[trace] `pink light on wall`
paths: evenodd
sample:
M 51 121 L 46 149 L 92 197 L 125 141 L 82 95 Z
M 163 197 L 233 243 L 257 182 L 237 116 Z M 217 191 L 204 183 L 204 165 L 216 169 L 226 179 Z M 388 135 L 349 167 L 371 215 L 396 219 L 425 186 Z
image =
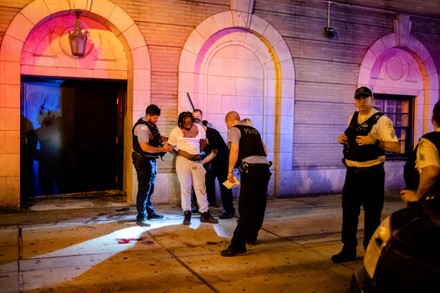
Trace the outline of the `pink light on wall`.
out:
M 25 42 L 21 59 L 21 73 L 29 75 L 63 76 L 74 77 L 99 78 L 127 79 L 127 60 L 123 45 L 114 33 L 106 26 L 90 17 L 86 17 L 83 13 L 80 18 L 80 25 L 82 32 L 87 31 L 87 37 L 83 56 L 75 56 L 72 52 L 69 35 L 75 30 L 75 24 L 77 19 L 75 15 L 69 14 L 51 18 L 41 23 L 32 30 Z

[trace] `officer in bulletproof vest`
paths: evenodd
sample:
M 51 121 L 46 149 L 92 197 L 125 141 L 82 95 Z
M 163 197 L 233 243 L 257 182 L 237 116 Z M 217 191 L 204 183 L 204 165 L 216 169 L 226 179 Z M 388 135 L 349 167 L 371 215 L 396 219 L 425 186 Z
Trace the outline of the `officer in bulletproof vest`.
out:
M 161 135 L 156 124 L 159 118 L 161 112 L 159 107 L 155 105 L 149 105 L 146 110 L 146 115 L 138 120 L 135 124 L 132 130 L 132 138 L 133 146 L 132 159 L 137 173 L 138 189 L 136 204 L 138 214 L 136 219 L 137 225 L 146 227 L 150 226 L 149 220 L 164 218 L 156 213 L 151 199 L 153 194 L 156 180 L 157 170 L 156 159 L 163 156 L 166 152 L 173 150 L 172 146 L 166 143 L 167 138 Z

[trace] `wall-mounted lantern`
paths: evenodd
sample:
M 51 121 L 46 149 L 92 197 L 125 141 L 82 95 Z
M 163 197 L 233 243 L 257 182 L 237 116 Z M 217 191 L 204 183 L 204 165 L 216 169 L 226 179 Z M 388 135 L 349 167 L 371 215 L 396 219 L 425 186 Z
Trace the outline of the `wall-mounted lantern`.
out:
M 69 38 L 71 50 L 72 55 L 80 57 L 84 56 L 87 43 L 87 37 L 88 33 L 87 31 L 82 29 L 81 26 L 79 18 L 81 14 L 81 11 L 77 11 L 75 12 L 76 16 L 76 20 L 74 28 L 74 30 L 71 34 L 69 31 Z

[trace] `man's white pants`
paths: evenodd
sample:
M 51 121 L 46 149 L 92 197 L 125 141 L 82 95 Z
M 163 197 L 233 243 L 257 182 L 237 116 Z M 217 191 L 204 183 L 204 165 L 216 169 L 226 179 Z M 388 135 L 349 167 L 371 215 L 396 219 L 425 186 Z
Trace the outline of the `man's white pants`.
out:
M 181 191 L 181 206 L 184 211 L 191 211 L 191 202 L 192 188 L 194 188 L 198 206 L 201 213 L 207 212 L 209 208 L 208 203 L 206 191 L 205 181 L 205 177 L 206 171 L 203 166 L 200 162 L 195 162 L 187 159 L 182 156 L 177 156 L 176 161 L 176 172 L 180 183 Z

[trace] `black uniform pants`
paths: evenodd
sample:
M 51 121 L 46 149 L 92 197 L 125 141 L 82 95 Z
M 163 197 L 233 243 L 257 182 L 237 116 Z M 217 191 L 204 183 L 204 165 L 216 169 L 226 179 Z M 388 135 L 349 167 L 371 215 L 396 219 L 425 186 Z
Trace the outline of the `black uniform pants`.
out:
M 137 173 L 138 184 L 137 201 L 136 205 L 137 209 L 137 220 L 141 221 L 146 218 L 155 214 L 154 206 L 151 200 L 154 191 L 157 172 L 156 159 L 154 158 L 148 158 L 144 157 L 142 160 L 142 164 Z
M 220 186 L 221 198 L 223 207 L 226 212 L 232 213 L 236 212 L 233 206 L 233 197 L 232 190 L 225 187 L 222 183 L 227 180 L 228 171 L 227 160 L 225 163 L 221 162 L 208 164 L 207 172 L 205 176 L 207 197 L 210 204 L 216 203 L 216 178 L 217 178 Z
M 241 186 L 238 205 L 239 213 L 239 218 L 237 226 L 234 231 L 230 246 L 233 250 L 241 250 L 246 248 L 246 242 L 256 241 L 260 229 L 263 223 L 267 199 L 267 190 L 269 181 L 271 174 L 269 170 L 269 165 L 263 164 L 253 164 L 246 170 L 240 171 L 240 176 Z
M 381 214 L 384 203 L 384 184 L 385 172 L 382 164 L 377 166 L 366 168 L 348 168 L 342 193 L 343 224 L 342 225 L 342 241 L 345 248 L 355 248 L 358 243 L 356 237 L 361 206 L 364 208 L 364 236 L 363 247 L 367 247 L 370 239 L 381 222 Z

